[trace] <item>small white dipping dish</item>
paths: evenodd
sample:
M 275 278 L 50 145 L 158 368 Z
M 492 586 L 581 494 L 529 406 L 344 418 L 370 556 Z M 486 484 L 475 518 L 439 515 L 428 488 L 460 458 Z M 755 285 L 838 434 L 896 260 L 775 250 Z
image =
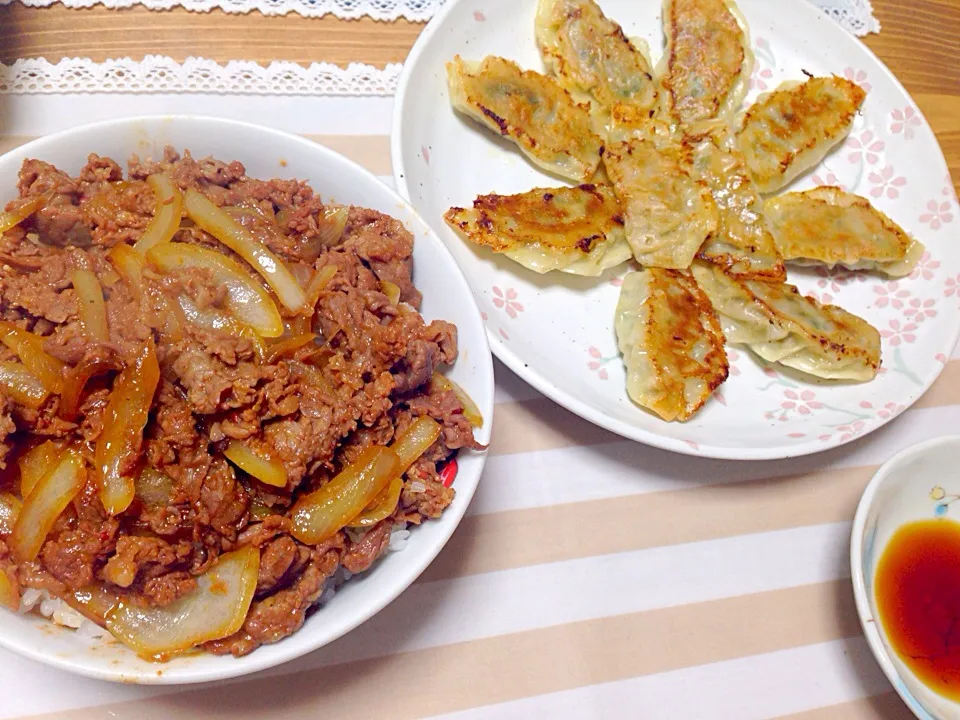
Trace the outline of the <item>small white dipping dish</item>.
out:
M 400 220 L 415 237 L 413 280 L 423 295 L 422 314 L 428 319 L 442 318 L 457 325 L 460 356 L 447 375 L 467 390 L 478 406 L 486 422 L 475 434 L 480 442 L 488 444 L 492 424 L 494 387 L 492 358 L 481 316 L 467 283 L 449 251 L 412 207 L 365 169 L 333 151 L 304 138 L 240 122 L 202 117 L 177 116 L 123 119 L 81 127 L 37 140 L 0 156 L 0 198 L 15 198 L 18 168 L 26 157 L 47 161 L 72 174 L 79 172 L 91 152 L 112 158 L 124 167 L 131 153 L 159 159 L 168 143 L 181 152 L 187 148 L 197 157 L 214 156 L 224 161 L 241 160 L 250 178 L 296 178 L 307 182 L 322 199 L 374 209 Z M 148 684 L 198 683 L 234 677 L 275 666 L 328 644 L 372 617 L 404 591 L 436 557 L 459 523 L 475 491 L 484 464 L 485 452 L 463 452 L 459 457 L 455 499 L 440 518 L 411 529 L 411 535 L 402 552 L 388 552 L 369 571 L 345 584 L 328 603 L 308 618 L 301 629 L 286 639 L 239 658 L 201 653 L 178 656 L 165 663 L 147 662 L 116 642 L 93 642 L 36 614 L 16 614 L 0 608 L 0 646 L 61 669 L 104 680 Z
M 938 517 L 952 517 L 960 521 L 960 502 L 952 503 L 960 491 L 960 436 L 946 436 L 923 442 L 905 449 L 890 459 L 878 470 L 865 490 L 856 512 L 851 539 L 851 571 L 857 609 L 868 644 L 885 674 L 911 711 L 921 720 L 960 720 L 960 705 L 937 693 L 922 683 L 897 655 L 878 616 L 873 574 L 877 563 L 893 534 L 906 523 Z

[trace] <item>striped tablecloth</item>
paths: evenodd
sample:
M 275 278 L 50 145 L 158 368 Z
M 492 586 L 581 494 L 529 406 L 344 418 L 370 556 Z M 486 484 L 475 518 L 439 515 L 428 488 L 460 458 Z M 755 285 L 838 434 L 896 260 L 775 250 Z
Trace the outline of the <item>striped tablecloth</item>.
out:
M 844 448 L 793 461 L 738 463 L 694 459 L 651 449 L 599 430 L 544 399 L 498 363 L 495 430 L 486 472 L 467 516 L 449 544 L 419 581 L 384 611 L 343 639 L 299 661 L 233 683 L 191 688 L 150 688 L 105 684 L 59 672 L 0 650 L 0 720 L 18 718 L 176 720 L 273 720 L 440 717 L 461 720 L 516 718 L 641 718 L 645 720 L 744 720 L 779 717 L 850 720 L 910 718 L 875 664 L 859 631 L 849 580 L 848 543 L 851 520 L 861 491 L 878 465 L 907 444 L 960 428 L 960 359 L 950 359 L 939 383 L 913 408 L 881 431 Z M 392 185 L 388 141 L 392 100 L 388 97 L 253 97 L 197 95 L 0 95 L 0 149 L 79 123 L 131 114 L 188 112 L 243 118 L 315 138 L 355 159 Z M 955 0 L 876 0 L 884 31 L 872 44 L 905 80 L 939 136 L 955 174 L 960 162 L 960 70 L 943 45 L 960 37 L 960 9 Z M 27 18 L 23 44 L 38 43 L 38 23 L 74 12 L 78 29 L 112 11 L 120 28 L 146 11 L 28 10 L 0 8 L 0 18 Z M 346 55 L 381 54 L 375 25 L 368 35 L 355 30 Z M 236 38 L 253 17 L 222 17 L 221 38 Z M 70 34 L 65 27 L 44 41 L 68 49 Z M 162 25 L 183 14 L 154 14 Z M 77 43 L 93 42 L 78 30 Z M 0 26 L 0 42 L 11 31 Z

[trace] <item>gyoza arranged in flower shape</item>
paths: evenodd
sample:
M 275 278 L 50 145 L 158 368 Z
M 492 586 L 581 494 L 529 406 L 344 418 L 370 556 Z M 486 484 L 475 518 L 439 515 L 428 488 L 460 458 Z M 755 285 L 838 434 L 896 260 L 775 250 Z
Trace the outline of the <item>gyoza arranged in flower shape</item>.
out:
M 593 0 L 539 0 L 533 34 L 547 73 L 525 70 L 498 56 L 469 64 L 457 57 L 447 68 L 453 107 L 514 142 L 536 164 L 579 185 L 536 189 L 513 195 L 481 194 L 469 209 L 451 208 L 444 218 L 463 237 L 541 274 L 556 270 L 595 277 L 631 258 L 643 268 L 625 277 L 615 315 L 615 327 L 627 372 L 627 391 L 633 401 L 668 421 L 690 419 L 728 375 L 724 343 L 743 345 L 766 362 L 781 364 L 810 376 L 852 382 L 870 381 L 879 371 L 881 334 L 866 320 L 802 294 L 787 281 L 787 264 L 870 270 L 896 277 L 911 274 L 924 247 L 865 199 L 834 186 L 771 197 L 819 164 L 849 133 L 870 89 L 838 74 L 787 82 L 742 110 L 753 64 L 748 25 L 733 0 L 663 0 L 665 51 L 653 70 L 646 43 L 631 36 Z

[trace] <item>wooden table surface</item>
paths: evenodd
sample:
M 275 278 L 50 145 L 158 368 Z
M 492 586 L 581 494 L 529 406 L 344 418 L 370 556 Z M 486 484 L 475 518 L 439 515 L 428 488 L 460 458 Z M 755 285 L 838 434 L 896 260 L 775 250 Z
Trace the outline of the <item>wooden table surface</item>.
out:
M 404 21 L 386 23 L 369 20 L 307 19 L 297 16 L 265 17 L 258 14 L 234 15 L 221 12 L 193 13 L 180 9 L 155 13 L 139 7 L 113 11 L 101 7 L 73 10 L 62 7 L 28 8 L 16 3 L 0 7 L 0 62 L 9 63 L 18 58 L 45 58 L 53 63 L 65 57 L 87 57 L 97 60 L 122 57 L 140 59 L 147 54 L 164 54 L 180 61 L 192 55 L 224 62 L 235 58 L 267 63 L 276 59 L 300 62 L 325 61 L 339 64 L 362 62 L 376 66 L 403 61 L 423 25 Z M 914 97 L 936 133 L 947 158 L 956 187 L 960 179 L 960 63 L 956 57 L 960 41 L 960 0 L 873 0 L 876 13 L 884 28 L 880 34 L 867 37 L 866 44 L 892 69 Z

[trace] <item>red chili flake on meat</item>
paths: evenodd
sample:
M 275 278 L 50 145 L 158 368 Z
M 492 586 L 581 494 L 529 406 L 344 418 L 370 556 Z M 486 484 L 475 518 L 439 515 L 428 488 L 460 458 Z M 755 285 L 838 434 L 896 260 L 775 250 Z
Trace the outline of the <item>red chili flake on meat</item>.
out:
M 458 465 L 457 460 L 454 458 L 449 461 L 446 464 L 440 472 L 439 476 L 444 487 L 451 487 L 455 479 L 458 472 Z

